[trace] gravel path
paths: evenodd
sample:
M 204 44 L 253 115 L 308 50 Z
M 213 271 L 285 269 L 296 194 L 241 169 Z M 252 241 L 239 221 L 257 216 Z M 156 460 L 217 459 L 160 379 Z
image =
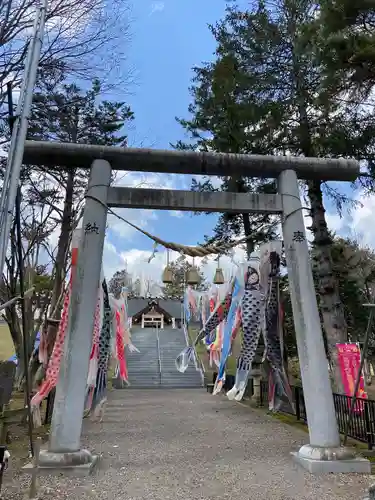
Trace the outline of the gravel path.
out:
M 260 410 L 253 410 L 238 404 L 230 402 L 224 397 L 214 397 L 201 390 L 191 390 L 161 390 L 115 391 L 111 393 L 110 400 L 102 423 L 87 423 L 84 444 L 102 457 L 97 473 L 91 477 L 80 479 L 54 478 L 41 478 L 40 498 L 59 500 L 69 498 L 107 500 L 218 500 L 222 499 L 241 500 L 247 499 L 262 500 L 310 500 L 362 500 L 370 481 L 370 477 L 355 475 L 342 475 L 312 476 L 292 462 L 289 453 L 306 441 L 307 435 L 302 431 L 286 425 L 266 415 Z M 17 490 L 25 479 L 4 488 L 4 498 L 18 500 Z

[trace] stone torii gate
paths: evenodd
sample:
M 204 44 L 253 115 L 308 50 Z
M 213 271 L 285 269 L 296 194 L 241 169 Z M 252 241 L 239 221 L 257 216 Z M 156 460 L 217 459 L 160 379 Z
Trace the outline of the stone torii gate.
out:
M 73 284 L 68 330 L 57 389 L 48 451 L 40 453 L 39 464 L 50 472 L 76 469 L 77 473 L 91 470 L 97 459 L 87 450 L 81 449 L 82 419 L 95 310 L 102 258 L 108 207 L 117 207 L 216 212 L 281 214 L 282 228 L 289 278 L 295 328 L 308 423 L 310 442 L 293 455 L 298 462 L 311 472 L 370 472 L 370 464 L 367 460 L 356 458 L 351 449 L 341 447 L 315 291 L 297 179 L 352 181 L 359 175 L 359 165 L 356 161 L 282 156 L 262 156 L 154 150 L 26 141 L 23 163 L 55 167 L 91 169 L 83 221 L 84 234 L 79 254 L 77 276 Z M 112 169 L 117 170 L 222 176 L 238 175 L 247 177 L 276 178 L 278 182 L 278 194 L 210 193 L 197 193 L 188 191 L 110 187 Z

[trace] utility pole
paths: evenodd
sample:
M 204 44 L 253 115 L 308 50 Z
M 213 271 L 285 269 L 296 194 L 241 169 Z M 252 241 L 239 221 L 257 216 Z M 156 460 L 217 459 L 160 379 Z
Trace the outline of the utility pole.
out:
M 37 1 L 35 21 L 33 27 L 33 33 L 28 48 L 25 64 L 25 70 L 15 117 L 4 179 L 0 201 L 0 273 L 2 273 L 4 267 L 13 215 L 19 182 L 24 151 L 24 146 L 26 138 L 28 126 L 28 121 L 31 109 L 33 94 L 39 63 L 45 24 L 46 13 L 48 5 L 48 0 Z

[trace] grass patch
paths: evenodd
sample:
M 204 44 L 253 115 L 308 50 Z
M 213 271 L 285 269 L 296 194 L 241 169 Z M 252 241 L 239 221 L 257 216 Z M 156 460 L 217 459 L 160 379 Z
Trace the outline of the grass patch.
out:
M 238 356 L 237 353 L 241 346 L 241 335 L 237 335 L 236 339 L 232 347 L 232 353 L 229 357 L 227 361 L 226 370 L 227 375 L 236 375 L 236 361 Z M 209 367 L 209 358 L 207 350 L 205 344 L 199 342 L 196 348 L 197 355 L 204 367 L 206 374 L 209 376 L 215 372 L 217 372 L 217 367 Z M 191 344 L 193 343 L 199 330 L 193 328 L 189 328 L 188 331 L 189 339 Z
M 348 436 L 346 446 L 350 447 L 355 449 L 358 454 L 361 455 L 370 461 L 372 465 L 372 473 L 375 473 L 375 455 L 371 454 L 375 452 L 373 452 L 368 450 L 367 444 L 356 440 Z M 281 422 L 285 424 L 301 430 L 308 434 L 308 426 L 302 421 L 296 420 L 295 416 L 282 413 L 267 412 L 267 414 Z M 342 445 L 343 443 L 344 436 L 340 434 L 341 441 Z M 257 407 L 260 409 L 264 409 L 265 408 Z
M 290 415 L 282 413 L 275 413 L 269 412 L 268 414 L 280 421 L 286 424 L 300 429 L 307 433 L 308 433 L 308 429 L 307 425 L 303 422 L 298 420 L 292 415 Z
M 25 397 L 23 392 L 19 392 L 13 391 L 12 397 L 10 400 L 9 405 L 9 409 L 14 410 L 18 410 L 25 407 Z
M 2 438 L 7 440 L 7 447 L 11 453 L 12 461 L 12 469 L 15 471 L 19 470 L 28 458 L 30 445 L 29 444 L 28 425 L 26 419 L 26 411 L 24 401 L 25 397 L 23 392 L 14 392 L 9 404 L 0 417 L 0 423 L 5 426 L 2 430 Z M 33 441 L 40 437 L 44 444 L 49 438 L 50 425 L 44 425 L 33 429 Z M 42 408 L 42 423 L 45 419 L 45 413 L 46 405 L 44 404 Z
M 10 334 L 9 329 L 7 324 L 2 323 L 1 325 L 0 323 L 0 361 L 3 361 L 8 359 L 13 355 L 15 354 L 14 346 L 13 341 Z

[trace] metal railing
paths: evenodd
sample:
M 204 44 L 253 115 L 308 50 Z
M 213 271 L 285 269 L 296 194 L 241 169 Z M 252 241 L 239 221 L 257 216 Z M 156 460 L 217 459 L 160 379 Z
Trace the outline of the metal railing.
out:
M 351 422 L 348 429 L 348 436 L 356 440 L 367 444 L 369 450 L 373 449 L 375 442 L 375 400 L 358 398 L 354 410 Z M 348 422 L 352 398 L 342 394 L 333 393 L 334 404 L 339 433 L 345 433 Z M 279 411 L 288 414 L 295 415 L 297 420 L 301 421 L 307 424 L 307 418 L 302 387 L 298 386 L 292 387 L 296 411 L 295 414 L 288 403 L 283 404 Z M 268 405 L 268 382 L 262 380 L 261 385 L 261 405 Z
M 354 413 L 348 429 L 348 436 L 356 440 L 367 444 L 369 450 L 373 449 L 375 445 L 375 400 L 358 398 L 358 399 L 354 408 Z M 292 386 L 293 396 L 293 400 L 295 407 L 295 413 L 288 401 L 283 401 L 279 409 L 279 413 L 289 414 L 295 417 L 297 421 L 307 424 L 307 418 L 302 386 Z M 334 405 L 339 432 L 344 435 L 348 422 L 352 398 L 341 394 L 333 393 Z M 260 406 L 268 406 L 268 381 L 262 380 L 260 387 Z M 233 387 L 235 380 L 235 376 L 228 376 L 225 382 L 224 389 L 227 391 Z M 248 387 L 244 396 L 251 397 L 253 394 L 253 380 L 249 379 Z M 217 375 L 218 374 L 214 373 L 212 383 L 214 383 Z M 324 409 L 317 409 L 317 411 L 324 411 Z
M 160 351 L 160 343 L 158 327 L 156 325 L 155 331 L 156 329 L 156 340 L 157 346 L 158 360 L 159 378 L 159 382 L 161 386 L 162 380 L 162 367 Z
M 198 355 L 196 350 L 195 345 L 190 345 L 190 340 L 186 323 L 182 323 L 182 328 L 184 333 L 186 345 L 192 347 L 194 355 L 193 358 L 194 365 L 196 370 L 200 372 L 202 382 L 202 386 L 204 386 L 205 378 L 205 370 L 204 365 L 202 361 Z

